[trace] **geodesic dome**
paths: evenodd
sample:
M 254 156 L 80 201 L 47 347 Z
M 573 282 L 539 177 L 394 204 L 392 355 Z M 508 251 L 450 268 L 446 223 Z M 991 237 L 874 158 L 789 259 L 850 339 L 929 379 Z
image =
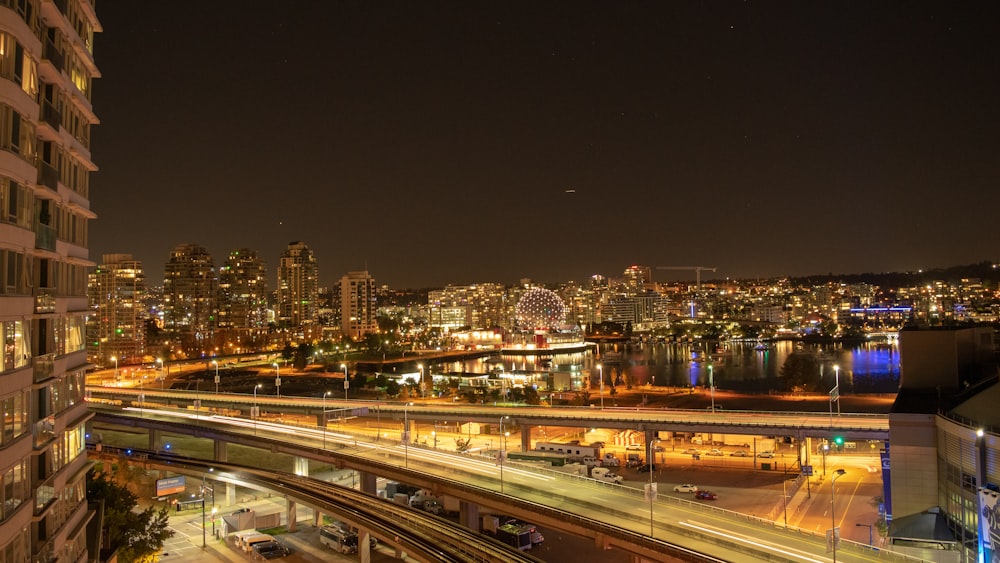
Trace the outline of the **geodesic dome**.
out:
M 526 328 L 538 328 L 558 326 L 564 322 L 565 312 L 565 307 L 560 297 L 553 291 L 541 288 L 533 288 L 526 292 L 518 301 L 515 311 L 517 320 L 519 325 Z

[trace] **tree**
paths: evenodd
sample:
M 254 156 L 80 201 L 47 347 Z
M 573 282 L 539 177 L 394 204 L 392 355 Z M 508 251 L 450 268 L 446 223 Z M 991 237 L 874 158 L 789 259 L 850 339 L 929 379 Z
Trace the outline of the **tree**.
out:
M 796 391 L 816 391 L 819 381 L 819 364 L 816 358 L 812 354 L 804 353 L 792 353 L 786 359 L 780 370 L 781 374 L 784 378 L 784 385 L 787 390 Z
M 149 562 L 155 561 L 156 555 L 162 548 L 166 540 L 174 536 L 174 531 L 168 528 L 169 513 L 166 507 L 157 510 L 150 506 L 140 512 L 136 512 L 138 497 L 124 486 L 117 484 L 106 475 L 92 469 L 87 473 L 86 480 L 87 499 L 92 502 L 104 501 L 104 528 L 101 533 L 105 534 L 110 551 L 118 549 L 118 560 L 124 563 Z
M 456 452 L 462 453 L 467 451 L 470 449 L 472 440 L 469 438 L 464 439 L 462 438 L 455 438 Z

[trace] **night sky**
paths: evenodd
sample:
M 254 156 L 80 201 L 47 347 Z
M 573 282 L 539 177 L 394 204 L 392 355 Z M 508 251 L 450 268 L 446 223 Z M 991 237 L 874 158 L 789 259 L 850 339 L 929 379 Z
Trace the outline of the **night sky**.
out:
M 273 285 L 278 257 L 290 241 L 304 241 L 317 255 L 323 286 L 349 271 L 368 269 L 378 283 L 398 288 L 491 282 L 583 280 L 593 274 L 619 276 L 628 265 L 717 267 L 716 278 L 912 270 L 996 259 L 1000 202 L 1000 10 L 994 2 L 603 2 L 316 2 L 259 3 L 242 1 L 99 2 L 97 4 L 104 31 L 94 41 L 101 78 L 95 81 L 93 155 L 101 170 L 91 178 L 91 259 L 109 252 L 131 253 L 144 262 L 149 281 L 159 284 L 170 250 L 179 243 L 201 243 L 220 266 L 230 250 L 244 246 L 262 253 Z M 693 278 L 685 272 L 656 272 L 657 280 Z

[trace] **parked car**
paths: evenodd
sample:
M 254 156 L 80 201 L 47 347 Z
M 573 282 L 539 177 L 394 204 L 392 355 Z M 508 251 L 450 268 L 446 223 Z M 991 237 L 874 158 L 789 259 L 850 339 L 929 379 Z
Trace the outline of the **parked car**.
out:
M 690 448 L 686 449 L 682 452 L 683 454 L 696 455 L 700 454 L 699 450 L 695 448 Z
M 265 559 L 271 559 L 283 557 L 289 554 L 288 548 L 278 541 L 270 541 L 254 545 L 253 550 L 256 554 Z
M 656 465 L 654 464 L 645 464 L 638 467 L 638 472 L 646 472 L 655 471 L 656 469 Z
M 724 452 L 721 450 L 717 448 L 713 448 L 707 452 L 707 455 L 714 456 L 723 456 Z
M 718 498 L 717 494 L 713 492 L 709 491 L 699 491 L 695 493 L 695 499 L 706 500 L 717 500 Z
M 653 448 L 653 451 L 656 452 L 664 452 L 665 450 L 663 446 L 659 445 L 655 445 Z
M 250 508 L 244 507 L 232 512 L 231 515 L 238 515 L 244 513 L 249 512 L 252 510 Z
M 757 454 L 757 457 L 762 458 L 773 458 L 775 457 L 774 452 L 770 451 L 765 451 Z
M 739 457 L 749 457 L 750 453 L 744 450 L 737 450 L 729 454 L 730 456 Z
M 698 487 L 692 484 L 680 484 L 673 487 L 673 492 L 688 492 L 695 493 L 698 491 Z
M 643 445 L 639 444 L 628 444 L 626 447 L 626 451 L 643 451 Z

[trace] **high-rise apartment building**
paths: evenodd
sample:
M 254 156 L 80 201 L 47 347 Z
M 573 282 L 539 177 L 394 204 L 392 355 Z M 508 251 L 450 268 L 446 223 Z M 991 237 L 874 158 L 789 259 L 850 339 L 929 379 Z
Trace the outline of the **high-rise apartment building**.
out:
M 204 247 L 196 244 L 181 244 L 173 249 L 165 266 L 163 291 L 164 329 L 185 355 L 208 355 L 213 352 L 215 331 L 217 327 L 218 279 L 212 258 Z
M 266 265 L 254 250 L 238 249 L 231 252 L 219 272 L 219 300 L 218 323 L 220 340 L 226 348 L 219 353 L 230 354 L 259 349 L 265 344 L 268 325 L 268 285 L 266 279 Z
M 0 508 L 0 557 L 5 561 L 87 561 L 85 528 L 91 517 L 85 496 L 85 474 L 89 467 L 85 449 L 85 424 L 90 418 L 84 398 L 85 372 L 88 366 L 84 327 L 88 313 L 87 269 L 95 265 L 88 256 L 88 221 L 96 216 L 90 211 L 89 174 L 96 170 L 90 151 L 90 127 L 98 122 L 91 101 L 91 79 L 100 75 L 93 57 L 93 35 L 101 29 L 90 0 L 43 1 L 25 0 L 0 2 L 0 254 L 0 322 L 5 348 L 0 363 L 0 406 L 5 414 L 0 424 L 0 476 L 4 498 Z
M 129 254 L 105 254 L 100 265 L 88 276 L 88 290 L 89 304 L 93 314 L 87 323 L 88 356 L 92 362 L 101 365 L 140 363 L 145 352 L 145 326 L 146 316 L 143 306 L 145 284 L 142 264 Z
M 283 327 L 296 327 L 313 324 L 317 321 L 319 283 L 318 266 L 314 254 L 304 242 L 290 242 L 280 259 L 278 270 L 277 306 L 278 324 Z
M 220 297 L 218 326 L 222 328 L 239 329 L 267 329 L 267 296 L 266 265 L 254 250 L 240 249 L 231 252 L 219 272 L 219 293 Z
M 345 336 L 357 339 L 363 338 L 366 334 L 378 331 L 376 318 L 377 304 L 375 279 L 366 271 L 349 272 L 341 278 L 342 331 Z

